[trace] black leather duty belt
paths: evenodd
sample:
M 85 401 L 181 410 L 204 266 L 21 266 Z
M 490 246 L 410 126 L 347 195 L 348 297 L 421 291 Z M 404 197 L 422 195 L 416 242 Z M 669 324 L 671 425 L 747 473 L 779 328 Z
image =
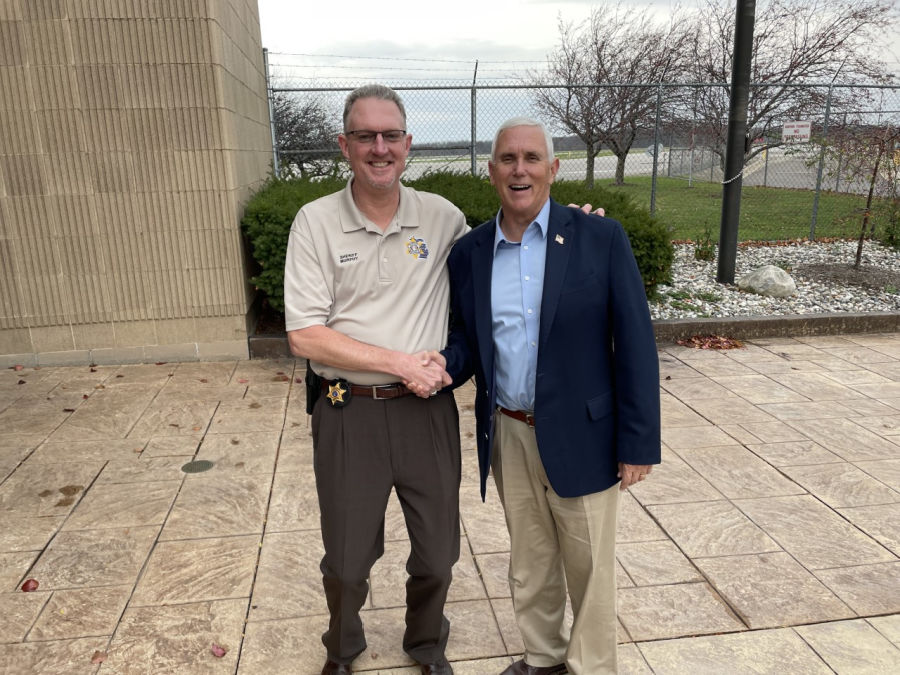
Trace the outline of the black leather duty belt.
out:
M 496 410 L 507 416 L 525 423 L 531 427 L 535 426 L 534 414 L 521 411 L 507 409 L 499 405 Z

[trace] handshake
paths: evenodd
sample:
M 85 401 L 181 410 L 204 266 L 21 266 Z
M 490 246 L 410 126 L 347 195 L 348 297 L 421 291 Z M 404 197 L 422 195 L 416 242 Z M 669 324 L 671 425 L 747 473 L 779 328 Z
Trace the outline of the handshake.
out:
M 402 382 L 407 388 L 416 395 L 422 398 L 426 398 L 436 395 L 439 390 L 452 383 L 452 379 L 446 371 L 446 360 L 439 352 L 432 350 L 408 355 L 403 369 Z

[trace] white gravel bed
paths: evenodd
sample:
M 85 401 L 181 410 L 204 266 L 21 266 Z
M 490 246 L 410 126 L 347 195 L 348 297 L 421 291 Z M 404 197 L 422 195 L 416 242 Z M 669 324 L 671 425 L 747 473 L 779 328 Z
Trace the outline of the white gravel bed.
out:
M 672 285 L 659 285 L 660 300 L 649 303 L 653 319 L 743 316 L 789 315 L 840 312 L 856 313 L 869 312 L 900 312 L 900 288 L 889 287 L 880 291 L 843 283 L 814 281 L 804 278 L 797 267 L 808 264 L 839 264 L 851 266 L 855 259 L 856 241 L 823 242 L 798 242 L 785 245 L 741 246 L 737 250 L 735 280 L 764 265 L 773 264 L 789 271 L 797 286 L 796 294 L 788 298 L 773 298 L 740 291 L 735 284 L 716 283 L 717 261 L 695 260 L 693 243 L 676 245 Z M 876 267 L 900 272 L 900 254 L 896 251 L 867 240 L 864 247 L 862 262 L 863 267 Z

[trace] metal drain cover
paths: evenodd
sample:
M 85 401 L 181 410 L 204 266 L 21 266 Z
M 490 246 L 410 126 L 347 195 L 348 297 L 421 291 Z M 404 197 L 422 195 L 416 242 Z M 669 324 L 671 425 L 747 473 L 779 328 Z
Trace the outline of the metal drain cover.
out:
M 210 470 L 213 466 L 213 462 L 206 460 L 197 460 L 184 464 L 181 468 L 182 471 L 186 473 L 201 473 Z

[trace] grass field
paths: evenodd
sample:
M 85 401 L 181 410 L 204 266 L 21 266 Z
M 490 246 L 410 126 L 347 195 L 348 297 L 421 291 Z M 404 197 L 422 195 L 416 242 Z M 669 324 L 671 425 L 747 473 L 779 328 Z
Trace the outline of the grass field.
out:
M 738 240 L 743 241 L 764 241 L 809 238 L 814 196 L 814 191 L 776 188 L 744 187 L 742 193 Z M 657 181 L 656 216 L 671 228 L 673 239 L 702 239 L 707 229 L 713 241 L 718 240 L 721 217 L 722 187 L 719 183 L 701 183 L 695 181 L 690 188 L 685 180 L 659 177 Z M 821 192 L 819 201 L 817 222 L 815 232 L 816 238 L 829 237 L 853 238 L 858 236 L 865 203 L 865 196 L 839 193 Z M 617 187 L 607 180 L 596 182 L 598 186 L 627 193 L 637 204 L 650 208 L 651 177 L 627 176 L 625 186 Z M 876 211 L 874 215 L 877 224 L 879 215 Z
M 815 194 L 814 190 L 767 187 L 743 186 L 741 196 L 741 205 L 738 241 L 778 241 L 809 238 Z M 702 240 L 708 234 L 713 243 L 719 239 L 723 189 L 720 183 L 694 180 L 690 187 L 686 180 L 659 176 L 657 180 L 656 216 L 669 227 L 675 240 Z M 819 199 L 814 238 L 855 238 L 859 236 L 865 203 L 865 195 L 821 191 Z M 639 205 L 649 209 L 651 192 L 651 176 L 626 176 L 626 185 L 616 187 L 609 178 L 595 180 L 595 186 L 626 193 Z M 410 163 L 440 164 L 435 168 L 445 170 L 458 163 L 464 172 L 470 161 L 468 155 L 451 157 L 419 157 Z M 872 216 L 877 227 L 886 210 L 886 203 L 875 203 Z M 560 159 L 573 159 L 585 156 L 583 151 L 556 153 Z M 599 155 L 612 155 L 608 150 Z M 479 155 L 479 161 L 488 159 Z

